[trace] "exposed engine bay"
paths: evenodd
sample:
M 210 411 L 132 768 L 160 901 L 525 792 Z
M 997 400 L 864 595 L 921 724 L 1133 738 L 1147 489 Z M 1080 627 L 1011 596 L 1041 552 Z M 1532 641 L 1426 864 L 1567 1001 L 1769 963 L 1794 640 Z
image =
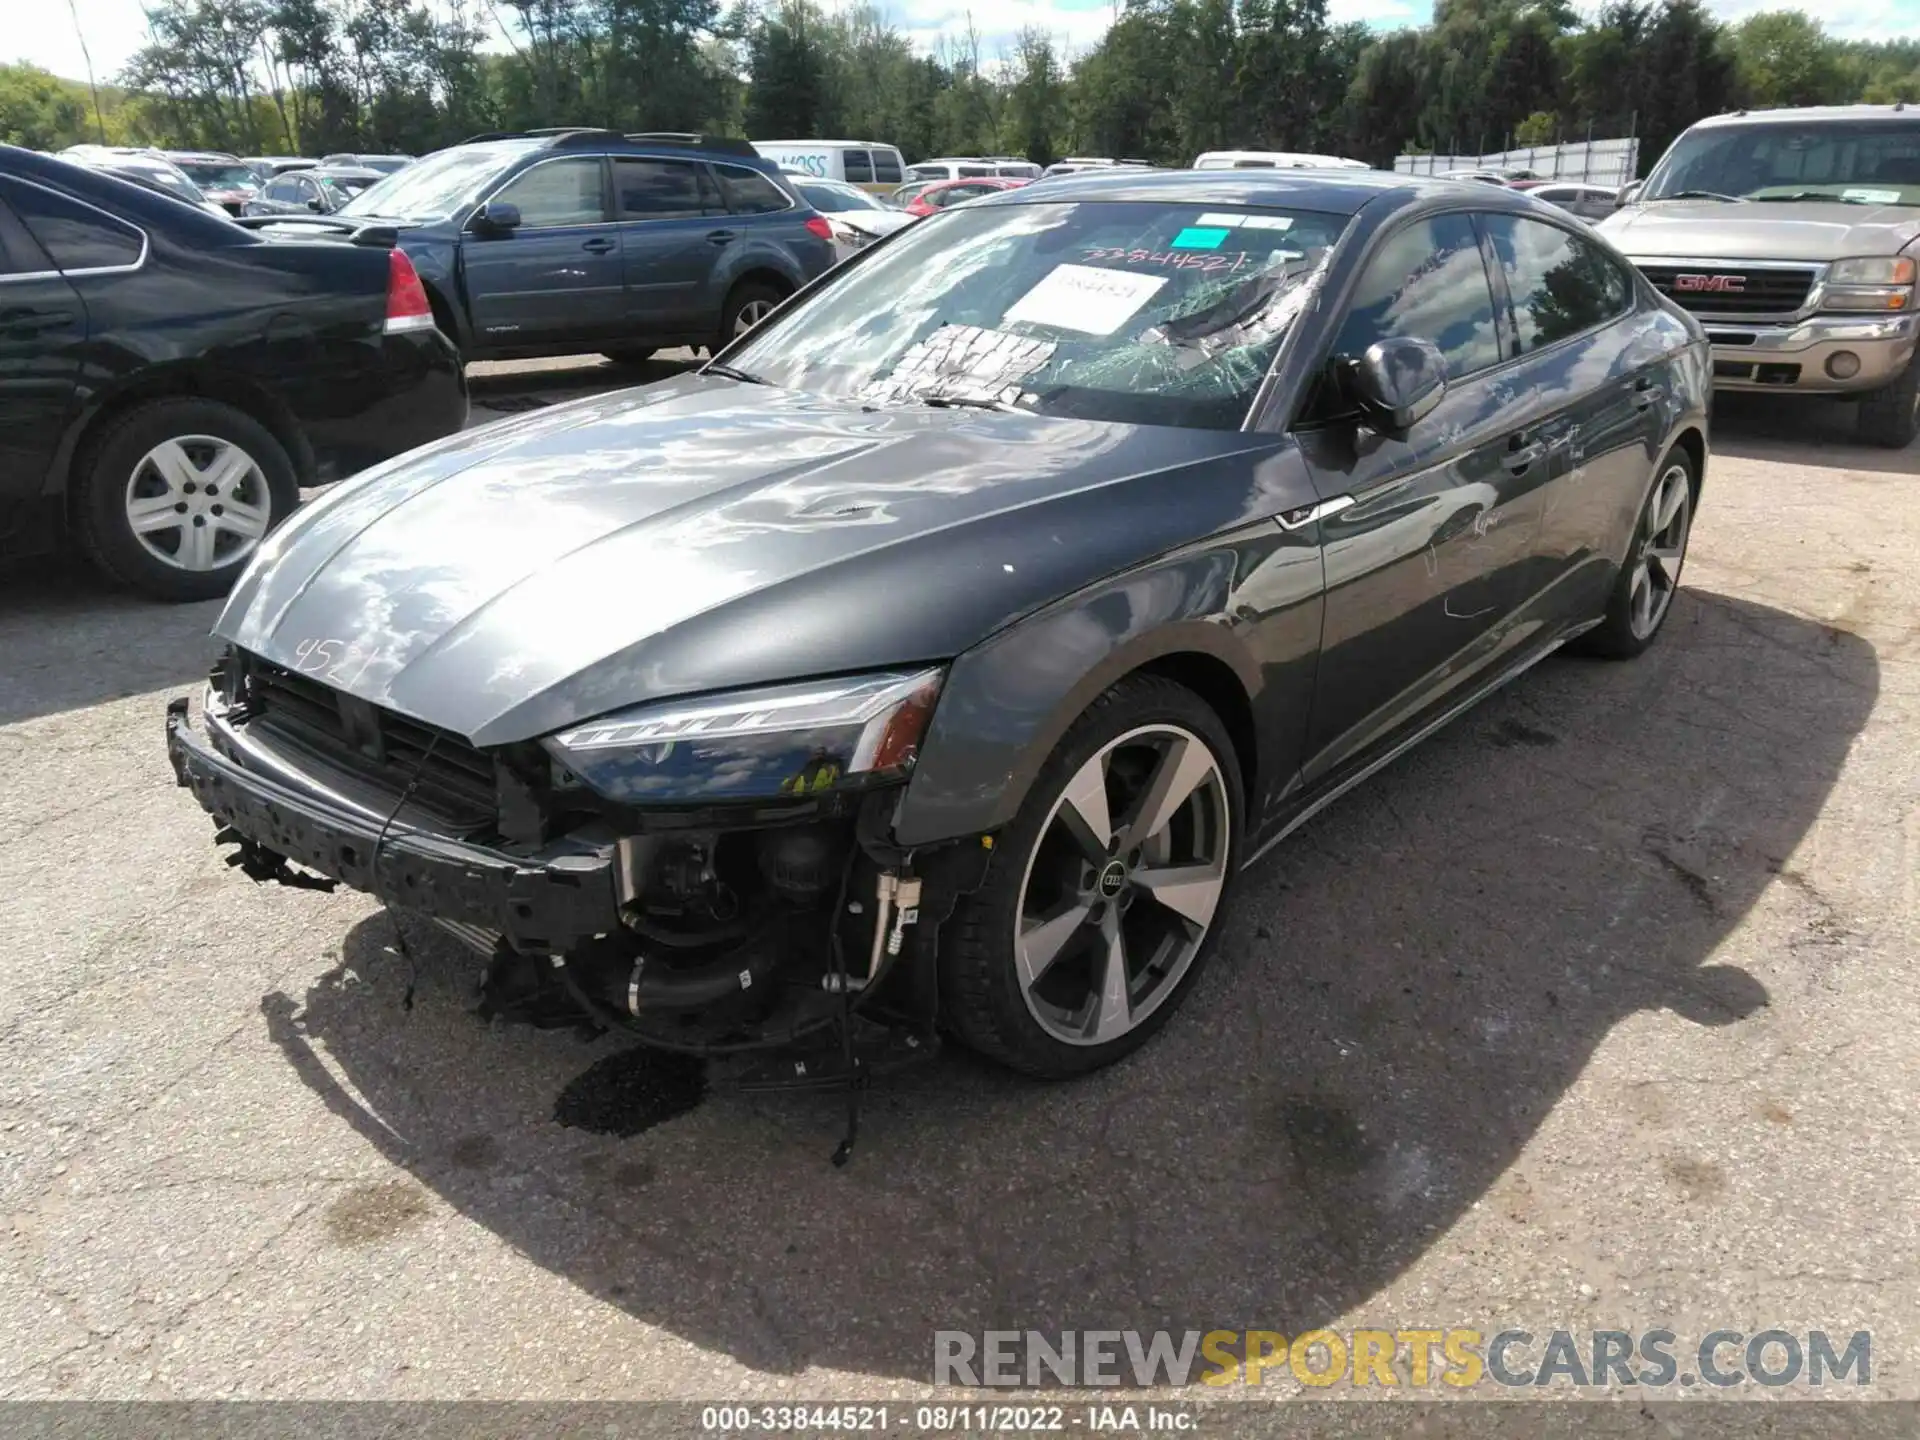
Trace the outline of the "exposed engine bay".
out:
M 313 889 L 344 883 L 429 920 L 479 956 L 478 1013 L 486 1019 L 627 1034 L 653 1048 L 737 1063 L 735 1079 L 753 1085 L 857 1084 L 881 1061 L 935 1053 L 938 1027 L 934 934 L 960 894 L 978 884 L 993 842 L 986 836 L 915 853 L 892 844 L 889 823 L 914 754 L 892 713 L 876 750 L 896 749 L 881 783 L 839 784 L 861 760 L 820 747 L 797 758 L 789 743 L 775 759 L 787 772 L 755 799 L 700 805 L 633 805 L 608 798 L 538 742 L 481 749 L 461 738 L 236 650 L 217 665 L 205 696 L 205 741 L 193 732 L 184 700 L 169 706 L 169 747 L 177 775 L 214 817 L 231 863 L 256 880 Z

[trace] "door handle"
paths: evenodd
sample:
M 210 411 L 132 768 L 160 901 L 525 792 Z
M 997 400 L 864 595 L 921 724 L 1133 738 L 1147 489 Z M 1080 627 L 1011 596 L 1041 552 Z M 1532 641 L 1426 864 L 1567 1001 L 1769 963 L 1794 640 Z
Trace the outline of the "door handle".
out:
M 0 311 L 0 331 L 14 338 L 26 338 L 47 331 L 65 328 L 74 324 L 74 312 L 62 310 L 43 310 L 23 307 Z
M 1517 475 L 1524 474 L 1542 454 L 1545 448 L 1536 438 L 1527 434 L 1516 434 L 1509 439 L 1505 464 L 1510 473 Z
M 602 238 L 596 238 L 585 241 L 581 249 L 594 254 L 606 254 L 613 250 L 616 242 L 610 239 Z
M 1657 403 L 1661 395 L 1661 391 L 1649 377 L 1643 376 L 1636 379 L 1633 385 L 1633 403 L 1637 411 L 1645 411 Z
M 709 233 L 706 237 L 708 242 L 717 246 L 724 246 L 737 238 L 737 232 L 721 229 Z

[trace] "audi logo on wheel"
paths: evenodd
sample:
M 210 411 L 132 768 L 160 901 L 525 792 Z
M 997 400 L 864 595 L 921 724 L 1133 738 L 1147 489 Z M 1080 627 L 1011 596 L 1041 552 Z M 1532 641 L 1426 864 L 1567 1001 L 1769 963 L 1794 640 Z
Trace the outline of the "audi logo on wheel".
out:
M 1674 282 L 1674 290 L 1681 292 L 1707 292 L 1736 293 L 1744 291 L 1746 284 L 1746 277 L 1742 275 L 1706 274 L 1678 274 Z

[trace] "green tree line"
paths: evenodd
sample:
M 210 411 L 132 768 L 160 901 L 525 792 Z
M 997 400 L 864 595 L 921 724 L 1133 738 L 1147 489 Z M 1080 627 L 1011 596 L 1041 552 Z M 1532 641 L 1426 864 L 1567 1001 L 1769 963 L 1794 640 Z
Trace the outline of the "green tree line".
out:
M 96 88 L 24 65 L 0 66 L 0 139 L 45 150 L 87 140 L 260 152 L 429 151 L 482 131 L 560 124 L 709 131 L 773 138 L 841 136 L 893 141 L 913 160 L 936 154 L 1015 153 L 1043 163 L 1078 152 L 1186 163 L 1200 150 L 1239 147 L 1327 151 L 1386 165 L 1397 152 L 1473 153 L 1564 139 L 1640 135 L 1643 168 L 1693 119 L 1740 106 L 1920 100 L 1920 41 L 1842 42 L 1802 11 L 1769 11 L 1723 26 L 1696 0 L 1616 0 L 1585 16 L 1564 0 L 1437 0 L 1431 25 L 1382 33 L 1329 20 L 1325 0 L 1129 0 L 1100 42 L 1076 56 L 1033 28 L 992 46 L 970 31 L 921 53 L 876 9 L 825 10 L 813 0 L 775 0 L 723 9 L 720 0 L 150 0 L 148 41 L 122 73 Z

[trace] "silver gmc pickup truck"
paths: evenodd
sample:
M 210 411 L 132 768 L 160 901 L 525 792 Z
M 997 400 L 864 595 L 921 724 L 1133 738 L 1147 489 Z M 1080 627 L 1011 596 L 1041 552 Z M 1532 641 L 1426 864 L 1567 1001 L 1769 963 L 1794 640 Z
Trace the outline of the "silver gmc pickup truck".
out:
M 1701 321 L 1712 340 L 1716 388 L 1821 393 L 1859 399 L 1858 434 L 1869 442 L 1897 448 L 1911 444 L 1920 428 L 1920 313 L 1916 313 L 1916 266 L 1920 261 L 1920 108 L 1860 105 L 1734 113 L 1701 121 L 1679 136 L 1644 182 L 1622 190 L 1622 207 L 1598 226 L 1662 292 Z

